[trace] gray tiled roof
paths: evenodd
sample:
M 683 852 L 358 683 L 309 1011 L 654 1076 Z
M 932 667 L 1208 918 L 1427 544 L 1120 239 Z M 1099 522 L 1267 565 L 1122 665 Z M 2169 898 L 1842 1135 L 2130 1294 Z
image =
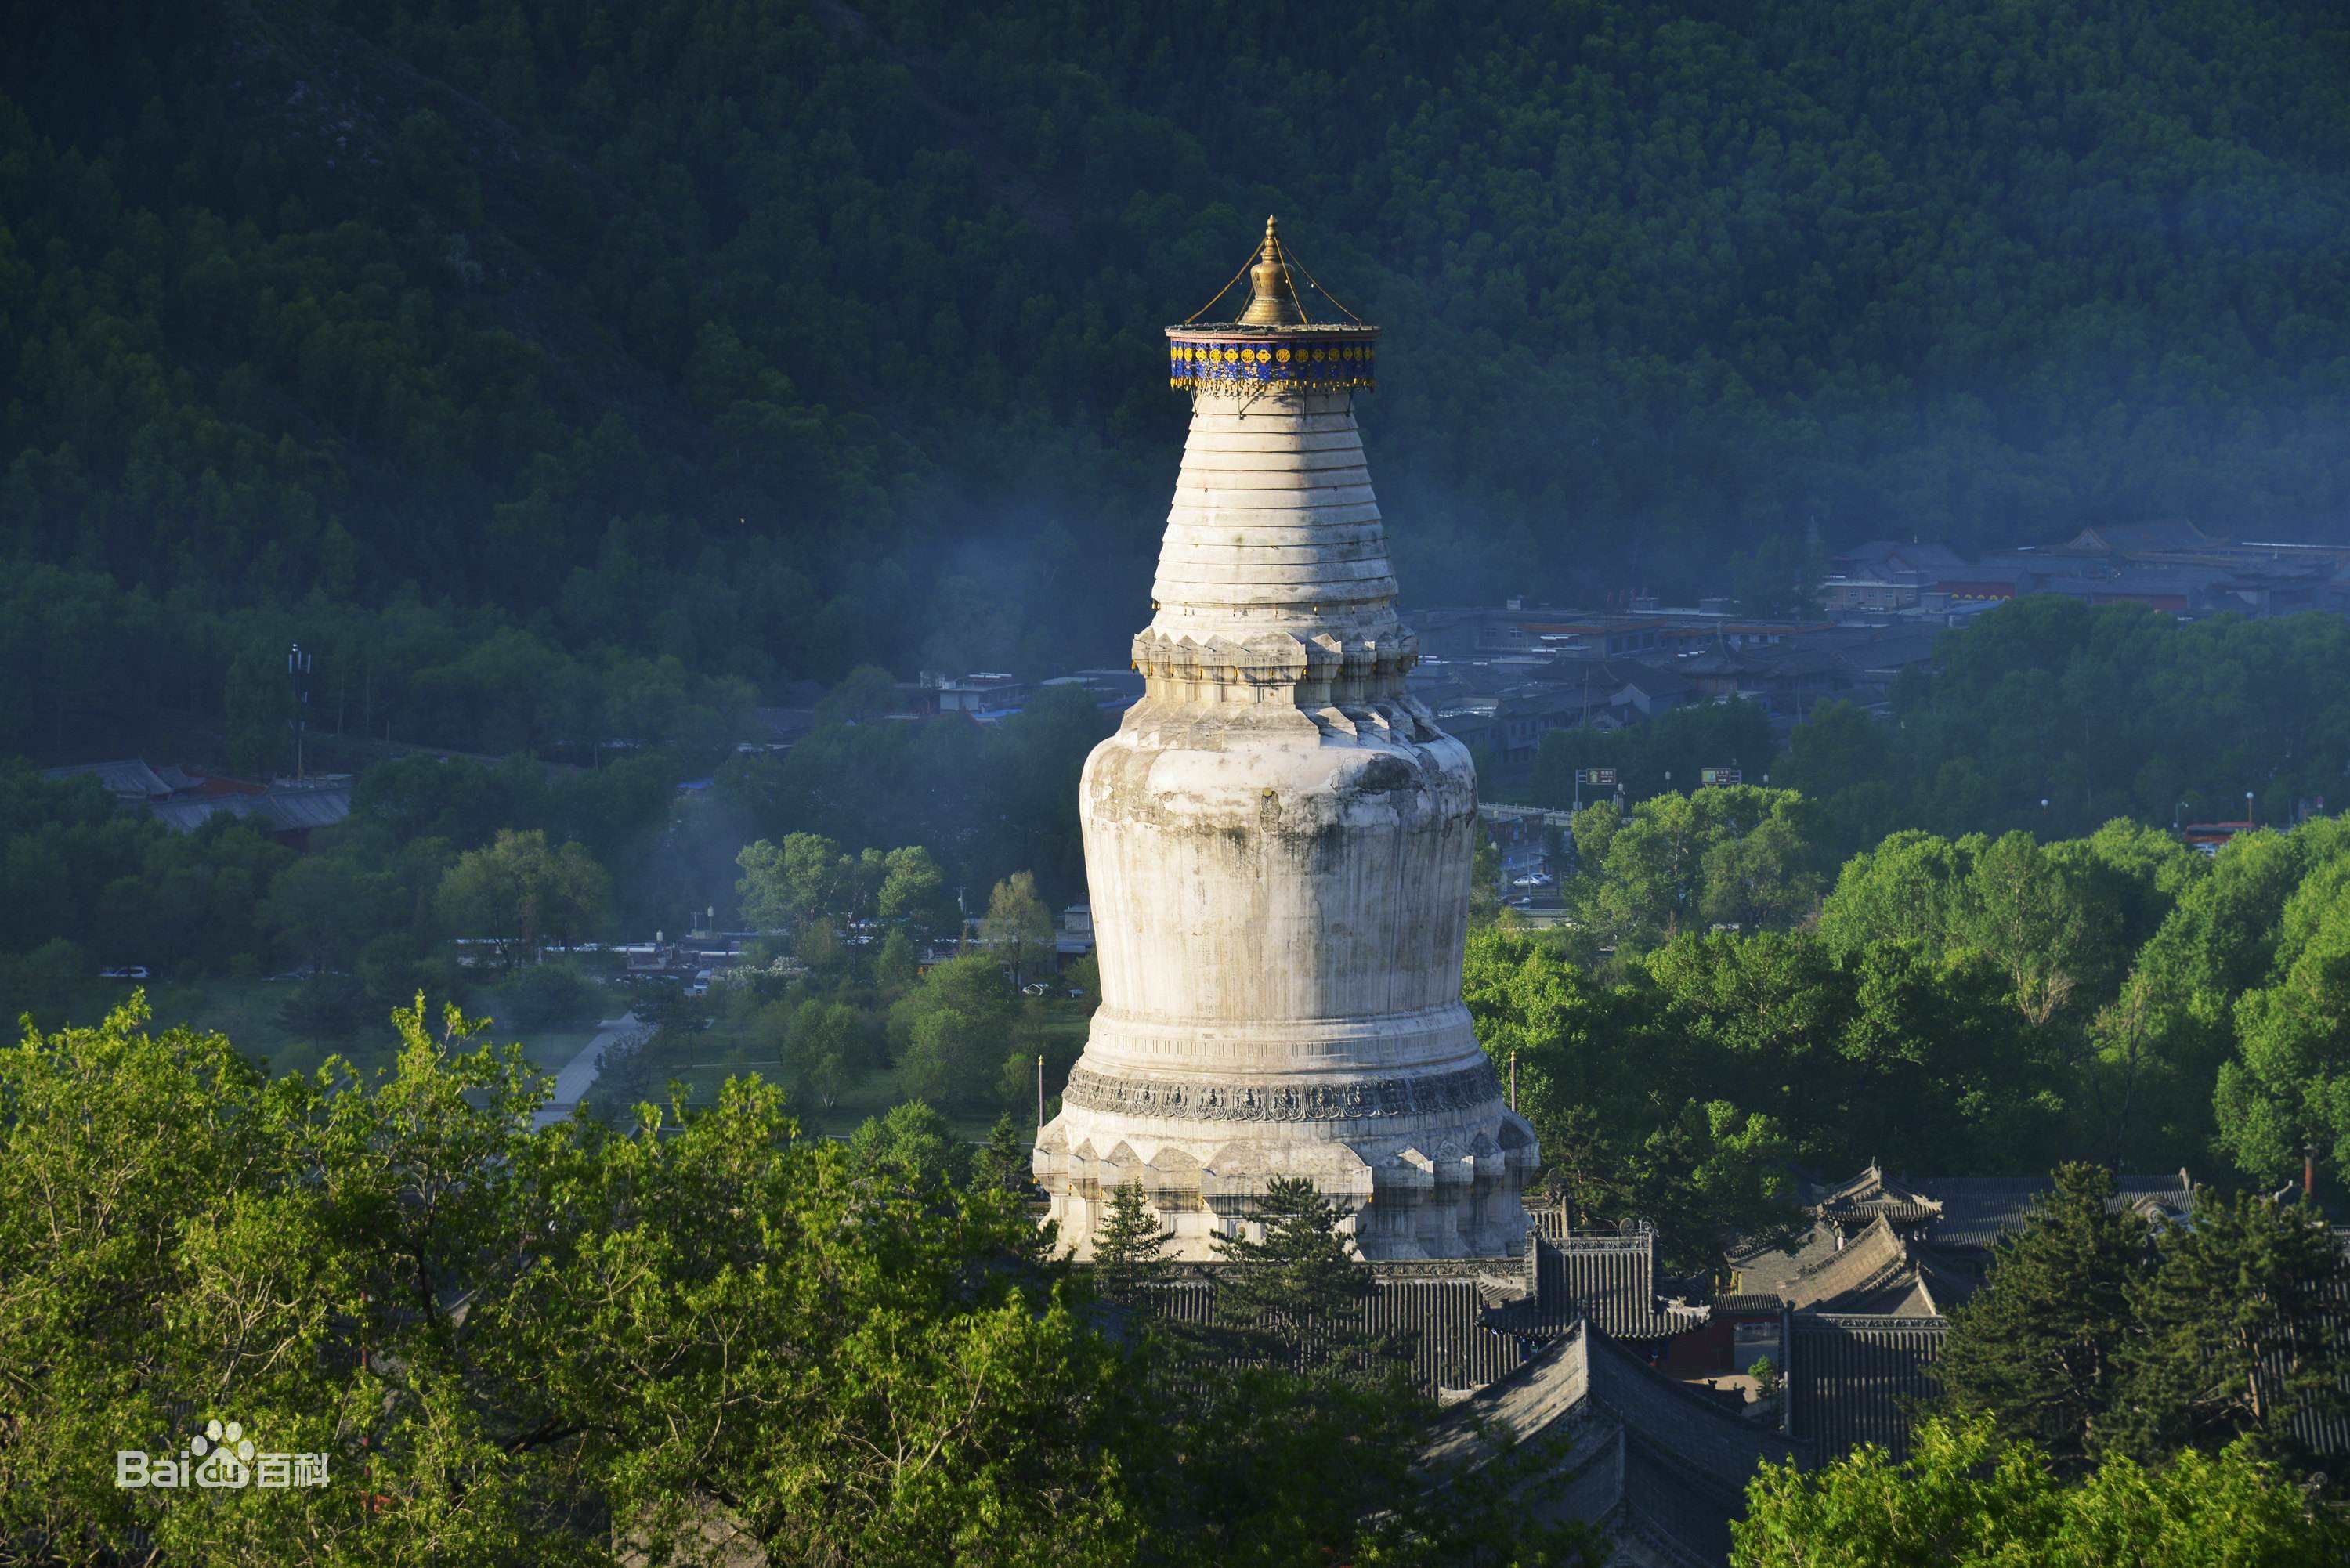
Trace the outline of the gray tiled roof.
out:
M 1796 1457 L 1795 1447 L 1777 1432 L 1726 1414 L 1702 1397 L 1640 1363 L 1600 1336 L 1593 1335 L 1590 1355 L 1592 1397 L 1625 1426 L 1626 1503 L 1635 1521 L 1700 1562 L 1722 1563 L 1729 1555 L 1731 1521 L 1743 1514 L 1745 1487 L 1763 1462 L 1783 1463 Z
M 1856 1176 L 1833 1187 L 1805 1183 L 1802 1194 L 1805 1205 L 1821 1218 L 1857 1220 L 1882 1215 L 1899 1226 L 1918 1222 L 1941 1213 L 1941 1204 L 1912 1184 L 1887 1176 L 1874 1163 Z
M 1564 1449 L 1551 1463 L 1556 1484 L 1537 1483 L 1524 1493 L 1525 1506 L 1545 1520 L 1575 1519 L 1596 1526 L 1608 1538 L 1616 1563 L 1719 1564 L 1728 1558 L 1731 1521 L 1743 1511 L 1744 1487 L 1763 1462 L 1787 1462 L 1798 1450 L 1776 1431 L 1740 1419 L 1651 1369 L 1589 1325 L 1575 1325 L 1509 1378 L 1480 1392 L 1442 1426 L 1425 1456 L 1430 1467 L 1477 1469 L 1495 1451 L 1485 1434 L 1499 1428 L 1519 1444 L 1550 1438 Z
M 2304 1407 L 2294 1411 L 2288 1424 L 2295 1438 L 2315 1454 L 2335 1457 L 2350 1455 L 2350 1411 L 2312 1410 Z M 2324 1314 L 2325 1321 L 2317 1326 L 2317 1334 L 2350 1336 L 2350 1292 L 2337 1287 L 2333 1296 L 2331 1312 Z M 2279 1346 L 2262 1356 L 2261 1378 L 2282 1394 L 2282 1385 L 2290 1366 L 2287 1351 Z M 2336 1230 L 2335 1238 L 2350 1250 L 2350 1232 Z M 2350 1378 L 2345 1378 L 2342 1393 L 2350 1397 Z
M 125 799 L 142 800 L 169 795 L 172 788 L 141 759 L 131 758 L 43 770 L 44 779 L 60 782 L 90 776 L 109 793 Z
M 1706 1321 L 1707 1308 L 1669 1305 L 1659 1300 L 1654 1284 L 1654 1233 L 1647 1231 L 1567 1233 L 1550 1239 L 1536 1230 L 1534 1289 L 1532 1297 L 1498 1315 L 1495 1322 L 1514 1331 L 1554 1335 L 1586 1315 L 1615 1338 L 1651 1340 L 1690 1331 Z
M 1480 1387 L 1511 1372 L 1524 1361 L 1533 1342 L 1487 1325 L 1488 1303 L 1477 1278 L 1467 1274 L 1433 1278 L 1386 1277 L 1373 1264 L 1374 1281 L 1361 1325 L 1368 1334 L 1409 1337 L 1413 1345 L 1412 1368 L 1415 1384 L 1427 1392 Z M 1153 1293 L 1157 1313 L 1172 1321 L 1202 1326 L 1214 1321 L 1215 1269 L 1202 1268 Z
M 1927 1235 L 1937 1246 L 1987 1249 L 2000 1234 L 2022 1230 L 2041 1196 L 2054 1189 L 2049 1178 L 1918 1178 L 1908 1184 L 1939 1199 L 1944 1213 L 1928 1228 Z M 2183 1213 L 2191 1196 L 2191 1182 L 2183 1171 L 2154 1176 L 2127 1176 L 2118 1179 L 2118 1191 L 2108 1206 L 2114 1209 L 2158 1207 Z
M 247 820 L 265 831 L 281 832 L 328 826 L 349 817 L 352 791 L 348 784 L 322 785 L 289 785 L 254 794 L 234 794 L 190 797 L 151 803 L 147 809 L 157 820 L 179 832 L 192 833 L 215 816 L 227 815 Z
M 1941 1317 L 1902 1317 L 1802 1313 L 1791 1316 L 1786 1371 L 1790 1434 L 1825 1463 L 1865 1443 L 1876 1443 L 1898 1459 L 1907 1458 L 1911 1423 L 1906 1406 L 1936 1398 L 1940 1390 L 1926 1370 L 1939 1355 L 1948 1324 Z
M 252 815 L 255 795 L 230 794 L 154 802 L 148 807 L 151 815 L 166 826 L 182 833 L 192 833 L 217 815 L 227 815 L 241 818 Z
M 1797 1309 L 1814 1307 L 1885 1312 L 1907 1296 L 1914 1281 L 1906 1245 L 1886 1219 L 1879 1217 L 1856 1234 L 1849 1235 L 1842 1247 L 1795 1272 L 1777 1285 L 1777 1293 Z
M 1791 1251 L 1770 1248 L 1755 1248 L 1731 1255 L 1730 1262 L 1737 1276 L 1737 1289 L 1742 1293 L 1783 1293 L 1787 1283 L 1798 1274 L 1828 1260 L 1836 1251 L 1836 1231 L 1831 1223 L 1820 1222 L 1800 1240 Z
M 330 826 L 348 818 L 351 806 L 351 790 L 348 784 L 329 786 L 294 786 L 274 789 L 260 798 L 265 815 L 279 828 L 287 830 Z

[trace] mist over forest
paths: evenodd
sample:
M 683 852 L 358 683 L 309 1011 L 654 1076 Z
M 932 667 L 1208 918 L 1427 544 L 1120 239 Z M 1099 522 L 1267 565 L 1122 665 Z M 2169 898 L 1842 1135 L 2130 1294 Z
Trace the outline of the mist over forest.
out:
M 1743 556 L 1874 537 L 1942 539 L 1962 551 L 2050 539 L 2095 522 L 2185 514 L 2243 538 L 2324 536 L 2350 504 L 2350 27 L 2324 0 L 2014 5 L 1978 0 L 1444 5 L 1200 5 L 1156 20 L 1122 6 L 207 3 L 13 8 L 0 75 L 0 547 L 13 560 L 98 574 L 171 607 L 172 661 L 216 683 L 232 656 L 208 611 L 404 604 L 462 648 L 512 627 L 554 654 L 675 657 L 691 677 L 832 680 L 853 666 L 1043 669 L 1118 660 L 1138 618 L 1187 409 L 1161 385 L 1159 333 L 1231 274 L 1269 210 L 1339 300 L 1385 328 L 1382 386 L 1362 414 L 1408 602 L 1726 591 Z M 13 614 L 12 655 L 80 663 L 88 633 Z

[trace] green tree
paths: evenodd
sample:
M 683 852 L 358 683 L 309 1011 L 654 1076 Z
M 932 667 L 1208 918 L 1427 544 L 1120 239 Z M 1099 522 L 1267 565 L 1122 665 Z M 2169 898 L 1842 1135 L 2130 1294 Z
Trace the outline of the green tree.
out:
M 2128 1376 L 2126 1345 L 2134 1324 L 2133 1299 L 2147 1272 L 2148 1244 L 2143 1221 L 2111 1206 L 2115 1182 L 2102 1168 L 2071 1164 L 2056 1170 L 2054 1186 L 2022 1230 L 1999 1239 L 1985 1287 L 1951 1311 L 1950 1333 L 1933 1370 L 1953 1413 L 1985 1417 L 2003 1438 L 2030 1443 L 2067 1475 L 2079 1473 L 2115 1444 L 2112 1417 Z
M 1489 835 L 1480 830 L 1472 857 L 1470 890 L 1469 922 L 1473 927 L 1490 924 L 1503 916 L 1503 905 L 1501 887 L 1503 873 L 1500 852 Z
M 808 998 L 791 1010 L 781 1046 L 783 1063 L 795 1087 L 827 1112 L 837 1103 L 842 1094 L 873 1069 L 879 1055 L 876 1030 L 870 1016 L 846 1003 Z
M 272 880 L 261 914 L 283 950 L 296 954 L 312 970 L 347 969 L 355 961 L 359 949 L 387 923 L 384 878 L 369 873 L 357 856 L 338 853 L 309 855 L 292 863 Z
M 920 977 L 919 950 L 903 929 L 894 929 L 885 937 L 875 957 L 875 982 L 884 1002 L 893 1002 L 914 985 Z
M 1234 1353 L 1274 1367 L 1301 1374 L 1332 1367 L 1360 1371 L 1354 1364 L 1371 1352 L 1393 1353 L 1395 1347 L 1378 1343 L 1364 1325 L 1372 1284 L 1342 1226 L 1349 1215 L 1347 1206 L 1320 1193 L 1308 1179 L 1274 1176 L 1243 1217 L 1241 1225 L 1215 1239 L 1218 1259 L 1239 1266 L 1219 1281 L 1216 1295 L 1217 1318 Z
M 544 831 L 500 829 L 490 845 L 460 856 L 442 877 L 434 898 L 434 911 L 441 924 L 452 933 L 496 942 L 503 961 L 511 965 L 521 951 L 543 954 L 541 943 L 551 940 L 568 946 L 596 929 L 604 919 L 610 897 L 610 877 L 578 844 L 569 842 L 551 848 Z
M 1034 876 L 1024 870 L 996 884 L 991 893 L 987 913 L 979 923 L 982 940 L 991 945 L 1011 970 L 1015 986 L 1024 982 L 1033 967 L 1046 961 L 1054 940 L 1051 913 L 1037 893 Z
M 2289 835 L 2261 833 L 2235 838 L 2178 893 L 2177 902 L 2141 945 L 2116 1000 L 2093 1022 L 2096 1093 L 2102 1097 L 2106 1143 L 2119 1156 L 2149 1147 L 2159 1157 L 2208 1146 L 2215 1130 L 2214 1090 L 2225 1064 L 2236 1052 L 2236 1003 L 2246 992 L 2261 989 L 2273 961 L 2283 908 L 2314 862 L 2324 860 L 2322 823 Z
M 2219 1144 L 2241 1168 L 2265 1181 L 2282 1180 L 2299 1169 L 2305 1147 L 2323 1157 L 2336 1173 L 2350 1171 L 2350 890 L 2314 875 L 2287 902 L 2273 983 L 2244 992 L 2234 1003 L 2235 1055 L 2220 1064 L 2214 1104 Z
M 71 1539 L 112 1551 L 161 1551 L 181 1561 L 293 1562 L 320 1538 L 361 1530 L 395 1533 L 407 1549 L 458 1560 L 493 1552 L 523 1562 L 576 1562 L 576 1535 L 517 1528 L 531 1512 L 579 1493 L 492 1401 L 468 1397 L 461 1367 L 473 1336 L 446 1309 L 469 1287 L 499 1293 L 503 1260 L 522 1257 L 519 1231 L 503 1222 L 515 1154 L 546 1091 L 518 1051 L 457 1050 L 474 1029 L 452 1015 L 436 1036 L 415 1010 L 400 1014 L 398 1064 L 370 1085 L 334 1062 L 316 1078 L 264 1079 L 222 1035 L 151 1033 L 135 1004 L 94 1027 L 35 1037 L 0 1053 L 0 1264 L 15 1285 L 0 1307 L 0 1374 L 12 1392 L 12 1441 L 0 1450 L 0 1534 L 17 1541 Z M 328 1453 L 329 1470 L 359 1484 L 282 1490 L 258 1510 L 172 1509 L 88 1462 L 91 1445 L 176 1453 L 206 1418 L 237 1418 L 270 1450 Z
M 2159 1563 L 2172 1568 L 2317 1568 L 2350 1549 L 2342 1521 L 2242 1444 L 2211 1456 L 2191 1449 L 2156 1469 L 2119 1457 L 2073 1481 L 2029 1443 L 2002 1439 L 1992 1422 L 1979 1418 L 1970 1422 L 1926 1421 L 1914 1436 L 1912 1458 L 1899 1464 L 1871 1445 L 1808 1475 L 1793 1465 L 1769 1466 L 1749 1485 L 1746 1516 L 1732 1524 L 1734 1568 L 1979 1568 L 2025 1562 L 2062 1568 Z
M 1787 924 L 1809 910 L 1817 891 L 1801 825 L 1803 802 L 1790 792 L 1742 785 L 1655 796 L 1635 805 L 1630 821 L 1617 826 L 1606 820 L 1613 808 L 1602 803 L 1576 815 L 1575 835 L 1582 873 L 1568 893 L 1580 916 L 1631 949 L 1649 948 L 1680 932 L 1725 923 L 1744 929 Z
M 1132 1305 L 1141 1299 L 1142 1292 L 1162 1273 L 1162 1253 L 1175 1232 L 1163 1227 L 1158 1215 L 1149 1207 L 1141 1183 L 1128 1180 L 1111 1190 L 1107 1212 L 1093 1234 L 1092 1271 L 1104 1297 L 1118 1304 Z
M 1783 1127 L 1771 1117 L 1723 1100 L 1688 1104 L 1657 1127 L 1608 1139 L 1594 1156 L 1613 1168 L 1603 1191 L 1622 1204 L 1618 1218 L 1648 1221 L 1659 1231 L 1660 1263 L 1680 1273 L 1711 1274 L 1733 1243 L 1762 1244 L 1792 1239 L 1794 1226 L 1788 1210 L 1786 1167 L 1794 1149 Z
M 224 701 L 230 766 L 247 778 L 265 781 L 276 774 L 293 772 L 292 694 L 285 654 L 248 648 L 229 666 Z
M 1959 948 L 1986 954 L 2008 974 L 2014 1005 L 2036 1025 L 2090 1013 L 2113 997 L 2126 966 L 2124 929 L 2128 874 L 2116 871 L 2092 845 L 2073 851 L 2043 846 L 2021 829 L 1992 840 L 1977 834 L 1953 842 L 1918 832 L 1899 832 L 1846 864 L 1821 909 L 1819 931 L 1833 945 L 1845 951 L 1884 940 L 1914 942 L 1936 956 Z M 2117 836 L 2106 840 L 2119 854 Z
M 736 859 L 743 874 L 735 885 L 745 919 L 762 930 L 795 929 L 811 921 L 840 914 L 856 864 L 832 841 L 814 833 L 788 834 L 780 846 L 763 838 L 743 848 Z
M 898 711 L 901 701 L 891 672 L 877 665 L 862 664 L 848 671 L 818 704 L 817 716 L 826 722 L 870 723 Z
M 1742 614 L 1778 619 L 1812 619 L 1820 614 L 1819 589 L 1827 574 L 1827 562 L 1815 533 L 1804 539 L 1782 530 L 1766 535 L 1752 552 L 1735 556 L 1729 566 L 1730 584 Z
M 78 944 L 63 938 L 54 938 L 21 955 L 0 956 L 0 1033 L 13 1039 L 20 1021 L 29 1016 L 53 1023 L 61 1018 L 72 998 L 95 972 L 91 959 Z
M 984 1097 L 993 1086 L 992 1079 L 1001 1036 L 985 1017 L 972 1015 L 950 1003 L 925 1008 L 910 1015 L 900 1056 L 899 1081 L 906 1090 L 919 1096 L 953 1105 L 967 1105 Z
M 886 857 L 886 874 L 879 888 L 878 905 L 880 919 L 899 925 L 917 943 L 933 941 L 958 929 L 960 921 L 953 901 L 946 888 L 944 873 L 929 851 L 918 846 L 890 850 Z
M 2156 1267 L 2138 1282 L 2132 1303 L 2134 1330 L 2120 1343 L 2126 1388 L 2107 1418 L 2114 1447 L 2142 1459 L 2160 1459 L 2187 1447 L 2213 1449 L 2241 1437 L 2254 1439 L 2261 1452 L 2307 1466 L 2316 1459 L 2295 1437 L 2296 1420 L 2318 1425 L 2350 1407 L 2350 1338 L 2339 1325 L 2336 1303 L 2350 1293 L 2350 1259 L 2319 1214 L 2250 1194 L 2224 1196 L 2207 1189 L 2196 1195 L 2191 1223 L 2162 1233 Z
M 912 1191 L 961 1184 L 968 1168 L 967 1153 L 942 1116 L 927 1103 L 917 1099 L 900 1103 L 880 1116 L 868 1118 L 855 1130 L 847 1146 L 852 1167 L 865 1178 L 892 1181 Z
M 1033 1139 L 1024 1125 L 1007 1112 L 992 1125 L 987 1141 L 972 1155 L 973 1181 L 1025 1195 L 1035 1187 L 1032 1172 Z

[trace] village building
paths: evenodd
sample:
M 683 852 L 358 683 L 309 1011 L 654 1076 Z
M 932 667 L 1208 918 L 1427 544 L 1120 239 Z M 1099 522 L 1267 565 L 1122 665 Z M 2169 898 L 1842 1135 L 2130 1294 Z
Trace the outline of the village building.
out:
M 130 758 L 45 769 L 43 776 L 54 783 L 89 778 L 114 797 L 120 808 L 144 813 L 175 832 L 188 834 L 220 817 L 240 819 L 279 843 L 299 851 L 307 850 L 313 831 L 340 823 L 350 815 L 353 781 L 348 774 L 319 774 L 302 779 L 280 778 L 265 784 L 194 773 L 177 766 L 151 767 L 142 759 Z

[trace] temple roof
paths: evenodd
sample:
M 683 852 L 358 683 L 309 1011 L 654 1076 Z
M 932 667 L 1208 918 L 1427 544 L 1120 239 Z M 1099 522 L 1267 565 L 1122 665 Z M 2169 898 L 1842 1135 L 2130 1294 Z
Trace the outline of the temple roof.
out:
M 1898 1225 L 1907 1225 L 1939 1216 L 1943 1205 L 1918 1187 L 1887 1177 L 1874 1161 L 1859 1174 L 1834 1187 L 1815 1189 L 1805 1193 L 1806 1204 L 1816 1217 L 1832 1220 L 1862 1220 L 1881 1216 Z
M 1792 1343 L 1785 1347 L 1789 1434 L 1823 1461 L 1833 1459 L 1864 1442 L 1882 1446 L 1897 1459 L 1907 1457 L 1911 1424 L 1909 1408 L 1937 1397 L 1942 1389 L 1927 1370 L 1939 1354 L 1948 1325 L 1941 1317 L 1799 1313 L 1790 1319 Z
M 1411 1366 L 1414 1384 L 1429 1394 L 1481 1387 L 1515 1369 L 1525 1360 L 1531 1345 L 1517 1334 L 1500 1331 L 1489 1322 L 1491 1283 L 1476 1272 L 1462 1269 L 1426 1269 L 1377 1262 L 1365 1265 L 1374 1280 L 1360 1327 L 1369 1334 L 1407 1337 L 1413 1343 Z M 1156 1314 L 1172 1321 L 1203 1327 L 1215 1322 L 1216 1277 L 1231 1265 L 1188 1266 L 1172 1282 L 1158 1288 L 1152 1296 Z
M 2028 1178 L 1918 1178 L 1913 1185 L 1934 1195 L 1943 1210 L 1928 1231 L 1932 1241 L 1939 1246 L 1989 1248 L 2000 1235 L 2022 1230 L 2042 1196 L 2054 1189 L 2048 1177 Z M 2191 1201 L 2192 1179 L 2184 1171 L 2154 1176 L 2125 1176 L 2117 1179 L 2117 1192 L 2107 1202 L 2111 1211 L 2132 1210 L 2152 1218 L 2157 1211 L 2183 1215 Z
M 1886 1219 L 1878 1217 L 1838 1248 L 1814 1259 L 1776 1285 L 1777 1293 L 1796 1309 L 1838 1307 L 1852 1311 L 1888 1312 L 1906 1298 L 1916 1281 L 1906 1245 Z
M 1553 1445 L 1534 1451 L 1544 1469 L 1521 1493 L 1527 1507 L 1544 1521 L 1578 1520 L 1602 1532 L 1614 1564 L 1720 1563 L 1728 1556 L 1731 1521 L 1743 1513 L 1744 1487 L 1762 1462 L 1785 1462 L 1798 1451 L 1779 1433 L 1730 1415 L 1679 1384 L 1655 1372 L 1589 1325 L 1576 1325 L 1523 1367 L 1462 1404 L 1439 1428 L 1422 1456 L 1422 1471 L 1441 1482 L 1446 1475 L 1474 1478 L 1530 1443 Z
M 1751 1246 L 1731 1253 L 1728 1260 L 1736 1276 L 1736 1289 L 1739 1293 L 1784 1294 L 1787 1283 L 1799 1274 L 1831 1259 L 1837 1249 L 1837 1230 L 1831 1222 L 1819 1221 L 1791 1250 L 1767 1246 Z
M 1654 1232 L 1642 1230 L 1538 1236 L 1535 1245 L 1535 1288 L 1531 1297 L 1509 1312 L 1496 1314 L 1496 1325 L 1544 1336 L 1557 1334 L 1586 1316 L 1613 1336 L 1638 1341 L 1664 1338 L 1697 1328 L 1707 1321 L 1710 1309 L 1661 1300 L 1655 1290 Z

